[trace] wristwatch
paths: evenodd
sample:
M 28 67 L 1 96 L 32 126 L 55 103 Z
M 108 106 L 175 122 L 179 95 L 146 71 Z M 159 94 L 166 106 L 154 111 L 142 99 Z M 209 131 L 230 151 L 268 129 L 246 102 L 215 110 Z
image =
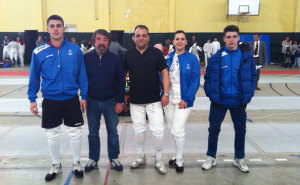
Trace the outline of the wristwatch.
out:
M 168 97 L 169 97 L 169 94 L 167 93 L 163 94 Z

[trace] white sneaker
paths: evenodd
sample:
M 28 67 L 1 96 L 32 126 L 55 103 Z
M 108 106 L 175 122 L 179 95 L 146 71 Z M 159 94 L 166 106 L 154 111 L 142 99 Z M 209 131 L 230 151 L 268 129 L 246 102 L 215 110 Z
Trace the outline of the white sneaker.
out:
M 234 166 L 238 167 L 238 168 L 241 172 L 248 173 L 249 172 L 249 168 L 248 167 L 245 163 L 243 159 L 240 159 L 234 158 L 233 163 Z
M 135 161 L 130 164 L 130 168 L 134 169 L 135 168 L 141 167 L 146 165 L 146 159 L 145 154 L 143 157 L 139 156 L 138 157 Z
M 207 170 L 211 169 L 213 166 L 216 166 L 217 162 L 216 158 L 214 158 L 210 156 L 208 156 L 206 160 L 202 165 L 202 169 Z
M 160 174 L 164 174 L 163 175 L 167 173 L 166 166 L 165 165 L 161 159 L 157 160 L 155 160 L 154 166 Z

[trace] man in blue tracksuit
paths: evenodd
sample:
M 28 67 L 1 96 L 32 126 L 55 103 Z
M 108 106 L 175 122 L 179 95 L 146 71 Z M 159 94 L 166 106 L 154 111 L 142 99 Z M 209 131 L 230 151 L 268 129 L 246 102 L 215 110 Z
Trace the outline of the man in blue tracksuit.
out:
M 108 50 L 110 42 L 110 37 L 108 32 L 103 29 L 99 29 L 94 32 L 92 39 L 95 49 L 94 50 L 84 55 L 87 74 L 89 82 L 88 88 L 87 111 L 87 115 L 89 131 L 88 139 L 89 143 L 89 160 L 85 167 L 85 172 L 89 172 L 94 169 L 98 168 L 97 162 L 99 161 L 100 151 L 100 140 L 99 135 L 101 114 L 103 114 L 105 121 L 108 138 L 107 137 L 108 153 L 109 159 L 113 168 L 118 171 L 122 171 L 123 167 L 118 158 L 119 152 L 119 137 L 117 128 L 118 122 L 118 114 L 123 110 L 124 94 L 125 89 L 124 72 L 123 66 L 120 57 L 114 54 Z
M 227 111 L 229 108 L 235 131 L 235 154 L 233 164 L 238 167 L 239 170 L 243 172 L 249 172 L 249 170 L 243 159 L 245 156 L 245 151 L 246 117 L 246 107 L 253 97 L 256 85 L 256 76 L 255 63 L 252 56 L 250 47 L 247 45 L 242 43 L 238 45 L 238 40 L 240 39 L 238 26 L 231 25 L 224 28 L 224 35 L 223 39 L 226 45 L 226 46 L 220 49 L 210 60 L 204 77 L 205 81 L 204 86 L 205 92 L 211 102 L 209 120 L 209 132 L 207 157 L 206 162 L 203 163 L 202 168 L 207 170 L 216 165 L 217 164 L 216 157 L 218 137 L 221 125 Z
M 73 169 L 76 177 L 81 178 L 83 177 L 83 171 L 80 164 L 81 142 L 82 125 L 84 124 L 81 110 L 84 112 L 86 108 L 86 102 L 88 86 L 88 81 L 82 52 L 78 46 L 69 42 L 64 39 L 64 21 L 59 15 L 51 15 L 47 21 L 47 29 L 50 35 L 50 40 L 34 49 L 32 55 L 30 70 L 28 90 L 28 97 L 30 101 L 30 109 L 33 114 L 38 114 L 38 110 L 36 100 L 41 83 L 41 91 L 44 98 L 42 104 L 43 111 L 42 114 L 42 128 L 45 128 L 46 135 L 48 139 L 48 144 L 53 164 L 49 172 L 45 178 L 46 181 L 50 181 L 54 179 L 57 174 L 61 173 L 59 136 L 61 135 L 61 125 L 63 120 L 68 134 L 71 138 L 71 143 L 73 158 Z M 79 102 L 78 91 L 80 89 L 81 100 Z

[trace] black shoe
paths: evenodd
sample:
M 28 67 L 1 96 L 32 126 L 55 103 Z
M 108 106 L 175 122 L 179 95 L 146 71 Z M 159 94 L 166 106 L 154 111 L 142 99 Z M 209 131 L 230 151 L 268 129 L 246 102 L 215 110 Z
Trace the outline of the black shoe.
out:
M 93 170 L 93 169 L 97 169 L 98 167 L 97 162 L 91 159 L 90 158 L 86 165 L 84 169 L 86 171 L 84 172 L 89 172 Z
M 117 159 L 112 159 L 111 164 L 111 168 L 115 169 L 117 171 L 123 171 L 123 167 L 119 160 Z
M 172 159 L 170 160 L 169 161 L 169 167 L 176 167 L 176 159 Z
M 61 164 L 53 164 L 53 166 L 51 168 L 49 173 L 47 173 L 45 177 L 45 181 L 49 182 L 50 181 L 51 181 L 56 178 L 56 175 L 61 173 L 62 172 L 61 169 Z
M 78 161 L 74 164 L 73 165 L 73 169 L 74 173 L 77 178 L 82 178 L 83 176 L 83 171 L 81 167 L 81 165 L 79 161 Z
M 178 173 L 182 173 L 184 170 L 184 166 L 182 158 L 181 160 L 177 160 L 177 162 L 175 164 L 176 172 Z
M 256 90 L 262 90 L 258 87 L 256 87 Z
M 182 165 L 183 166 L 178 166 L 176 163 L 176 172 L 178 173 L 182 173 L 184 170 L 184 166 Z

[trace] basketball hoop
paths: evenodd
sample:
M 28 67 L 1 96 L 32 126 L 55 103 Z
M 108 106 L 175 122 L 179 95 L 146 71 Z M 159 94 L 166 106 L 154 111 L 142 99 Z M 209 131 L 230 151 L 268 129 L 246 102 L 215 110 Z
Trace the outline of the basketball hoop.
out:
M 248 14 L 251 12 L 240 12 L 242 22 L 248 22 Z

